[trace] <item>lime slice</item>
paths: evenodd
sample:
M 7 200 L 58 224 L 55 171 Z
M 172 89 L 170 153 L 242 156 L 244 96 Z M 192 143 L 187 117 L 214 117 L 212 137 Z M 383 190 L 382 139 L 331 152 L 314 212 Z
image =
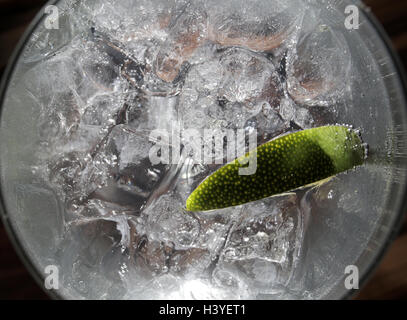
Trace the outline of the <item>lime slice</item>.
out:
M 324 126 L 305 130 L 279 137 L 266 143 L 251 151 L 244 156 L 229 163 L 219 169 L 201 183 L 192 193 L 187 200 L 185 208 L 189 211 L 204 211 L 224 208 L 239 205 L 286 192 L 315 183 L 362 164 L 365 158 L 365 152 L 366 148 L 357 132 L 346 126 Z M 257 160 L 257 168 L 253 174 L 247 175 L 242 175 L 242 168 L 248 167 L 248 161 Z

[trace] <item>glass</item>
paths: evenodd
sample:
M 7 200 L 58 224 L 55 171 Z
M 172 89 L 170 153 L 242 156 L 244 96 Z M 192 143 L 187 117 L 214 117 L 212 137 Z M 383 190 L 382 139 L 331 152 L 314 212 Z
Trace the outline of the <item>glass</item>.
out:
M 128 1 L 115 2 L 58 1 L 58 29 L 49 28 L 51 14 L 39 14 L 17 49 L 2 82 L 0 141 L 2 219 L 22 259 L 42 287 L 48 265 L 59 269 L 59 290 L 48 292 L 55 298 L 180 298 L 337 299 L 349 297 L 354 291 L 345 288 L 346 266 L 357 265 L 362 284 L 377 264 L 401 225 L 406 206 L 405 134 L 407 125 L 404 75 L 381 27 L 360 1 L 318 1 L 311 5 L 305 1 L 259 1 L 247 4 L 229 0 L 220 5 L 210 2 Z M 261 143 L 282 133 L 326 124 L 343 123 L 358 128 L 369 147 L 369 158 L 363 167 L 337 177 L 322 186 L 213 213 L 187 214 L 181 210 L 186 197 L 201 180 L 218 167 L 197 162 L 185 155 L 174 165 L 153 165 L 146 160 L 153 144 L 147 139 L 154 128 L 170 130 L 173 121 L 180 121 L 182 128 L 256 129 Z M 345 28 L 345 7 L 354 3 L 359 10 L 360 28 L 353 30 Z M 218 11 L 228 18 L 219 20 Z

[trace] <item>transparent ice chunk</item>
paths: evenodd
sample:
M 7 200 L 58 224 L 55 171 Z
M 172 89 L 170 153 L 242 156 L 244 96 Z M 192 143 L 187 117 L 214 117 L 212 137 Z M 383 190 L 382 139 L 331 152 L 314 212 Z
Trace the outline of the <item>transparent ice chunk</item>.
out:
M 199 234 L 200 230 L 198 221 L 184 210 L 184 205 L 178 197 L 169 195 L 163 195 L 151 206 L 144 211 L 148 216 L 147 225 L 148 223 L 148 228 L 147 232 L 150 236 L 151 239 L 169 242 L 173 242 L 176 249 L 188 248 L 188 247 L 192 246 Z
M 314 106 L 314 105 L 325 106 L 337 103 L 341 97 L 345 95 L 348 89 L 347 81 L 351 66 L 352 60 L 347 42 L 341 32 L 328 25 L 319 24 L 312 32 L 303 35 L 299 40 L 294 51 L 289 53 L 287 60 L 287 90 L 291 97 L 299 104 Z
M 85 297 L 97 297 L 101 299 L 117 298 L 123 295 L 126 290 L 126 284 L 124 281 L 124 275 L 129 263 L 126 254 L 123 254 L 123 247 L 128 240 L 127 223 L 124 217 L 117 219 L 89 219 L 76 221 L 68 226 L 66 234 L 61 244 L 64 249 L 56 253 L 61 256 L 61 263 L 63 270 L 70 271 L 71 276 L 61 278 L 67 288 L 73 287 L 77 292 Z
M 288 254 L 290 249 L 287 245 L 291 242 L 290 239 L 295 233 L 296 221 L 293 220 L 297 217 L 284 213 L 290 210 L 294 209 L 295 199 L 289 199 L 271 208 L 264 203 L 272 200 L 246 205 L 242 213 L 247 216 L 234 230 L 224 251 L 224 260 L 242 260 L 259 258 L 270 262 L 283 263 L 288 259 Z
M 154 67 L 159 78 L 167 82 L 172 82 L 176 80 L 184 63 L 187 62 L 196 49 L 207 39 L 207 19 L 206 12 L 199 6 L 192 2 L 180 2 L 173 10 L 168 22 L 167 30 L 169 37 L 157 55 Z
M 304 4 L 300 1 L 273 1 L 272 5 L 265 1 L 233 1 L 230 0 L 222 2 L 222 6 L 218 6 L 216 1 L 207 1 L 206 5 L 209 13 L 209 39 L 224 46 L 241 46 L 254 51 L 270 51 L 281 46 L 284 42 L 288 42 L 292 34 L 295 33 L 297 25 L 301 20 L 304 13 Z
M 219 267 L 229 271 L 234 275 L 231 279 L 235 278 L 246 282 L 254 294 L 273 292 L 290 281 L 296 266 L 296 257 L 299 253 L 299 249 L 303 234 L 303 214 L 298 208 L 297 195 L 290 195 L 268 199 L 243 206 L 241 219 L 236 222 L 229 235 L 227 243 L 222 251 Z
M 187 75 L 183 91 L 180 97 L 180 117 L 184 128 L 217 128 L 221 129 L 232 128 L 243 128 L 247 120 L 261 112 L 261 102 L 265 101 L 274 106 L 278 105 L 280 97 L 281 84 L 272 62 L 261 56 L 243 49 L 234 48 L 226 50 L 213 60 L 194 66 Z
M 314 123 L 313 115 L 311 113 L 308 108 L 301 107 L 296 104 L 293 100 L 289 98 L 284 98 L 281 102 L 279 110 L 280 112 L 281 118 L 288 122 L 292 122 L 302 129 L 307 129 L 313 127 Z

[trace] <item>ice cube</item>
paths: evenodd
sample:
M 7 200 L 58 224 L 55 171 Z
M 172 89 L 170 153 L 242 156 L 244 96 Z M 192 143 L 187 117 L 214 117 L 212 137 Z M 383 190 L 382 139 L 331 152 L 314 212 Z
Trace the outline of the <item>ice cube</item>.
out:
M 279 135 L 288 130 L 288 124 L 279 112 L 278 108 L 272 108 L 268 102 L 262 102 L 261 105 L 261 110 L 255 117 L 251 118 L 247 121 L 245 125 L 245 129 L 249 131 L 255 130 L 257 131 L 258 139 L 257 141 L 259 145 L 265 143 L 275 137 Z
M 211 255 L 209 250 L 198 248 L 191 247 L 187 249 L 175 251 L 171 257 L 170 264 L 170 269 L 172 273 L 184 276 L 186 275 L 190 276 L 192 275 L 200 277 L 207 269 L 211 262 Z
M 198 221 L 183 209 L 184 205 L 176 195 L 167 194 L 160 197 L 157 201 L 147 208 L 144 214 L 148 215 L 147 226 L 147 233 L 151 239 L 174 243 L 176 249 L 181 249 L 190 247 L 199 235 L 200 229 Z
M 174 8 L 167 27 L 167 31 L 169 36 L 158 54 L 154 65 L 156 73 L 161 79 L 167 82 L 172 82 L 177 79 L 183 64 L 189 59 L 199 45 L 200 46 L 207 38 L 207 19 L 206 14 L 201 7 L 192 2 L 183 3 L 181 2 Z
M 219 6 L 216 1 L 209 1 L 205 4 L 208 9 L 209 23 L 209 39 L 218 43 L 224 46 L 242 46 L 254 51 L 271 51 L 290 39 L 291 34 L 295 32 L 298 24 L 301 20 L 304 13 L 304 4 L 299 1 L 273 1 L 272 6 L 266 1 L 233 1 L 230 0 L 222 2 L 222 6 Z
M 48 168 L 50 182 L 59 194 L 66 204 L 68 209 L 76 209 L 77 205 L 82 204 L 94 192 L 105 185 L 115 172 L 117 164 L 117 155 L 113 153 L 98 153 L 93 158 L 86 152 L 72 152 L 56 156 L 50 162 Z
M 106 126 L 111 124 L 117 114 L 123 106 L 125 102 L 124 99 L 123 94 L 116 94 L 100 94 L 92 97 L 84 107 L 84 109 L 81 120 L 83 124 L 87 125 L 96 126 Z
M 94 192 L 106 186 L 109 181 L 113 179 L 118 179 L 119 186 L 124 180 L 127 187 L 134 186 L 137 190 L 142 189 L 144 193 L 152 188 L 157 179 L 157 173 L 152 174 L 146 169 L 142 169 L 141 161 L 148 161 L 148 152 L 152 145 L 147 136 L 133 130 L 125 125 L 116 125 L 107 130 L 102 128 L 98 134 L 98 138 L 92 141 L 89 136 L 87 141 L 92 143 L 87 145 L 87 150 L 83 152 L 74 151 L 63 154 L 57 154 L 49 165 L 49 176 L 51 181 L 57 189 L 63 191 L 64 197 L 69 202 L 73 201 L 80 203 L 88 198 Z M 134 173 L 138 173 L 137 179 L 131 174 L 125 175 L 124 171 L 129 169 L 133 165 Z M 133 179 L 129 180 L 132 175 Z
M 342 31 L 327 25 L 320 24 L 311 32 L 303 35 L 299 40 L 296 46 L 295 50 L 289 52 L 287 59 L 287 90 L 290 95 L 297 103 L 312 106 L 316 105 L 323 106 L 327 106 L 337 103 L 340 98 L 346 94 L 348 79 L 352 61 L 348 45 Z
M 80 110 L 81 102 L 75 91 L 68 90 L 63 93 L 55 93 L 52 98 L 49 104 L 41 106 L 41 110 L 39 111 L 38 128 L 38 133 L 41 139 L 45 141 L 48 140 L 65 140 L 70 139 L 72 135 L 74 135 L 78 128 L 80 121 Z
M 168 273 L 169 256 L 173 252 L 173 248 L 165 244 L 164 242 L 146 239 L 142 244 L 139 244 L 134 257 L 137 269 L 139 267 L 138 273 L 144 273 L 144 277 L 150 278 L 154 277 L 158 275 Z
M 291 122 L 298 126 L 299 128 L 304 129 L 308 129 L 314 126 L 314 119 L 312 114 L 309 109 L 299 106 L 290 98 L 284 98 L 281 102 L 279 109 L 281 118 L 285 121 L 289 123 Z
M 84 44 L 83 54 L 78 62 L 82 69 L 86 81 L 91 81 L 94 86 L 106 92 L 114 91 L 116 87 L 120 87 L 124 82 L 120 75 L 120 67 L 115 60 L 115 57 L 106 50 L 106 47 L 98 42 L 89 41 Z
M 54 94 L 59 93 L 65 93 L 70 90 L 74 90 L 78 83 L 82 82 L 81 75 L 81 71 L 76 62 L 72 57 L 73 49 L 69 47 L 62 52 L 42 62 L 37 64 L 26 72 L 23 78 L 25 88 L 37 99 L 43 103 L 46 104 L 52 100 Z
M 258 258 L 277 263 L 284 263 L 288 258 L 290 238 L 295 233 L 296 223 L 293 216 L 283 213 L 293 209 L 293 203 L 288 201 L 284 203 L 275 203 L 273 207 L 269 205 L 271 200 L 265 200 L 265 202 L 250 204 L 246 206 L 243 212 L 248 215 L 234 230 L 227 245 L 224 250 L 224 258 L 227 260 L 241 260 Z M 270 207 L 274 208 L 270 213 Z
M 280 79 L 272 62 L 261 55 L 257 55 L 245 50 L 233 48 L 225 51 L 220 60 L 222 67 L 222 79 L 220 92 L 224 98 L 231 102 L 238 102 L 243 103 L 249 108 L 255 107 L 257 101 L 266 101 L 273 106 L 278 105 L 281 92 L 281 88 Z
M 76 4 L 79 14 L 76 16 L 83 17 L 77 22 L 80 26 L 86 24 L 90 27 L 92 26 L 95 28 L 111 34 L 123 42 L 131 42 L 146 38 L 163 36 L 159 32 L 168 25 L 171 12 L 177 0 L 157 0 L 152 2 L 147 0 L 141 0 L 137 1 L 129 0 L 112 0 L 102 2 L 98 1 L 82 1 Z
M 117 271 L 127 268 L 128 260 L 127 255 L 123 253 L 123 244 L 127 243 L 128 239 L 127 224 L 126 219 L 122 218 L 116 220 L 112 219 L 89 219 L 77 220 L 68 225 L 64 239 L 60 244 L 60 251 L 56 254 L 61 257 L 61 269 L 64 273 L 63 281 L 66 288 L 73 288 L 75 292 L 87 297 L 100 298 L 117 298 L 123 295 L 126 291 L 123 273 Z
M 137 121 L 133 121 L 132 126 L 137 127 L 138 130 L 145 130 L 150 132 L 156 130 L 162 131 L 162 132 L 167 134 L 170 137 L 173 131 L 179 130 L 179 123 L 177 108 L 178 101 L 178 97 L 168 96 L 161 97 L 159 96 L 147 96 L 148 101 L 145 106 L 144 106 L 146 110 L 141 115 L 140 119 Z
M 165 175 L 168 169 L 166 164 L 159 164 L 153 165 L 150 160 L 149 155 L 150 150 L 153 146 L 153 142 L 149 140 L 148 132 L 135 130 L 129 126 L 123 125 L 117 125 L 111 131 L 102 149 L 100 154 L 107 156 L 112 155 L 117 161 L 113 164 L 118 165 L 109 170 L 113 173 L 109 176 L 117 182 L 109 185 L 103 185 L 107 187 L 99 191 L 101 197 L 115 202 L 132 204 L 135 210 L 139 210 L 151 194 L 157 184 Z M 130 196 L 134 196 L 134 201 L 130 201 Z M 121 189 L 116 191 L 115 187 Z
M 232 229 L 227 242 L 222 252 L 220 264 L 238 271 L 237 276 L 245 280 L 258 293 L 274 290 L 276 286 L 286 283 L 290 278 L 295 266 L 299 242 L 301 238 L 303 226 L 303 219 L 297 207 L 297 196 L 293 194 L 277 198 L 272 198 L 248 204 L 243 207 L 243 216 Z
M 275 106 L 279 104 L 281 86 L 279 78 L 272 63 L 264 57 L 243 49 L 233 48 L 225 51 L 213 59 L 193 67 L 188 74 L 185 83 L 180 99 L 180 115 L 183 127 L 196 129 L 207 128 L 217 128 L 221 129 L 232 128 L 243 128 L 247 120 L 261 112 L 262 102 L 267 101 L 270 105 Z

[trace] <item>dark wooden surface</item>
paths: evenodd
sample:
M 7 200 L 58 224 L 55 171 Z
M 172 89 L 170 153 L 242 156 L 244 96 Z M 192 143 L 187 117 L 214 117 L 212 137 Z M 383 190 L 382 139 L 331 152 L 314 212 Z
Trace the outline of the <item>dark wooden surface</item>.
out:
M 361 289 L 356 299 L 407 299 L 407 224 L 405 224 L 400 235 L 393 244 L 380 265 L 365 287 Z M 7 237 L 3 226 L 0 223 L 0 299 L 48 299 L 44 293 L 31 277 L 18 258 Z M 19 38 L 31 20 L 45 2 L 44 0 L 0 0 L 0 76 L 3 72 L 7 61 Z M 366 0 L 365 3 L 370 6 L 375 14 L 383 24 L 400 56 L 404 64 L 407 65 L 407 0 Z

